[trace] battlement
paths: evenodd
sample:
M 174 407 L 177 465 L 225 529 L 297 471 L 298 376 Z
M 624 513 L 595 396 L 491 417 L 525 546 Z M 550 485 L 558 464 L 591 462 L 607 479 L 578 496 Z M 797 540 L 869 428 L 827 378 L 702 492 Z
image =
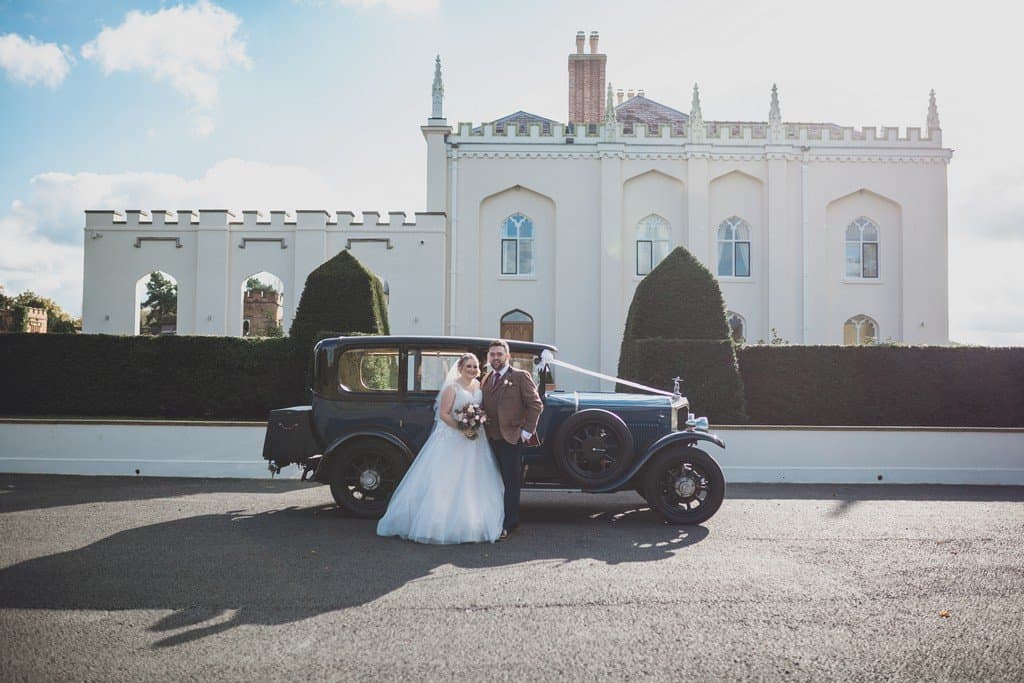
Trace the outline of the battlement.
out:
M 444 231 L 446 224 L 446 215 L 442 212 L 415 212 L 411 221 L 405 211 L 389 211 L 383 221 L 378 211 L 362 211 L 358 220 L 352 211 L 304 210 L 287 211 L 283 210 L 260 211 L 256 210 L 201 209 L 157 210 L 129 209 L 123 210 L 85 210 L 85 228 L 95 235 L 97 230 L 189 230 L 268 231 L 322 230 L 333 231 L 358 230 L 395 230 Z
M 923 130 L 919 127 L 866 127 L 858 128 L 827 123 L 782 123 L 777 133 L 768 122 L 704 121 L 704 143 L 713 145 L 790 144 L 816 147 L 905 147 L 942 148 L 941 129 Z M 549 126 L 531 122 L 525 135 L 518 125 L 475 124 L 461 121 L 447 140 L 454 144 L 547 144 L 552 145 L 575 144 L 591 144 L 611 140 L 623 142 L 655 142 L 659 144 L 682 145 L 693 141 L 689 124 L 671 124 L 615 123 L 614 133 L 606 134 L 607 124 L 568 124 L 554 123 Z

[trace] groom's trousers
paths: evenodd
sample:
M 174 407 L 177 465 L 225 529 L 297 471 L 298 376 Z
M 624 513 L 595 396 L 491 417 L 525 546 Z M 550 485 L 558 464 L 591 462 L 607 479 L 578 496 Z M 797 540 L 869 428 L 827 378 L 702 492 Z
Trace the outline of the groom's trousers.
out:
M 520 496 L 522 481 L 522 457 L 520 444 L 511 444 L 501 438 L 500 440 L 489 440 L 504 483 L 504 529 L 511 529 L 519 524 Z

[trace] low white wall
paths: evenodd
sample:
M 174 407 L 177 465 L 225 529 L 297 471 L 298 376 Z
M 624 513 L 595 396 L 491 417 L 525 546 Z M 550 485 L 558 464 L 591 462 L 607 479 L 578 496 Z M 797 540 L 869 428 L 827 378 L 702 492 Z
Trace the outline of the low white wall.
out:
M 720 462 L 729 482 L 850 483 L 905 483 L 1024 485 L 1024 429 L 980 429 L 745 427 L 724 427 L 714 430 L 726 443 L 725 451 L 709 443 L 701 446 Z M 228 422 L 69 421 L 0 419 L 0 472 L 100 475 L 269 478 L 270 474 L 261 456 L 265 424 Z M 298 478 L 298 467 L 288 467 L 281 476 Z

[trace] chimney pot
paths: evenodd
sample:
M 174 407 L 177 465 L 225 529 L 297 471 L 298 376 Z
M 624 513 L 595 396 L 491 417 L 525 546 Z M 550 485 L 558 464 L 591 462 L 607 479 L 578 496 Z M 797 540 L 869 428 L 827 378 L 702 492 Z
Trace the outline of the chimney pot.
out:
M 642 97 L 646 96 L 644 95 L 645 91 L 642 89 L 638 89 L 637 94 L 637 96 Z
M 582 31 L 578 31 L 576 35 L 576 50 L 577 54 L 584 54 L 584 43 L 586 34 Z
M 629 89 L 627 93 L 627 99 L 631 99 L 635 97 L 635 92 L 633 89 Z
M 590 35 L 590 50 L 591 54 L 598 54 L 598 45 L 599 35 L 597 31 L 592 31 Z
M 622 103 L 624 99 L 624 90 L 622 89 L 618 89 L 616 94 L 617 96 L 617 104 L 622 104 Z

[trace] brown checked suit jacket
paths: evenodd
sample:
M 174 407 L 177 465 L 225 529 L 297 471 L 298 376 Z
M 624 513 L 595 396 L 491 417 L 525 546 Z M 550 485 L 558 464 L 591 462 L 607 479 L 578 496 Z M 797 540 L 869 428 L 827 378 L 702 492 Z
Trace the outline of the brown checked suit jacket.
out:
M 501 439 L 514 444 L 521 442 L 521 431 L 535 432 L 543 406 L 535 384 L 530 373 L 511 367 L 499 381 L 497 387 L 491 387 L 491 373 L 484 377 L 482 384 L 483 397 L 482 406 L 488 418 L 485 424 L 485 432 L 489 439 Z

